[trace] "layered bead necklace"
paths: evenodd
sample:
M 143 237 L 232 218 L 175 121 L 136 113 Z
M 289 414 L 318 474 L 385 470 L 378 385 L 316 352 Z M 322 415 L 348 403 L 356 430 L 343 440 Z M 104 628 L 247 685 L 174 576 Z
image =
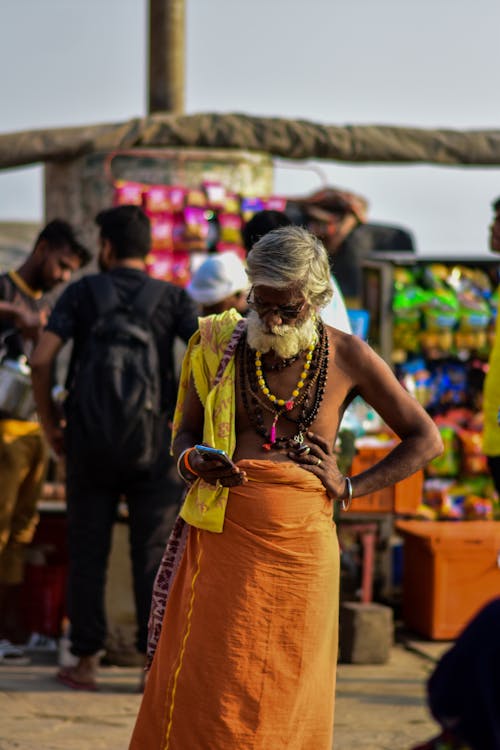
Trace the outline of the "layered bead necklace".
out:
M 295 407 L 295 400 L 299 395 L 304 386 L 310 370 L 312 357 L 318 341 L 316 333 L 313 339 L 307 350 L 306 359 L 303 370 L 300 375 L 296 386 L 292 391 L 291 396 L 286 400 L 278 397 L 271 392 L 265 378 L 262 368 L 262 352 L 258 350 L 255 353 L 255 370 L 257 381 L 261 391 L 274 406 L 281 407 L 275 414 L 270 431 L 269 439 L 272 446 L 276 440 L 276 424 L 283 410 L 290 411 Z
M 261 351 L 253 352 L 246 342 L 246 337 L 242 337 L 238 349 L 239 379 L 242 401 L 250 421 L 256 432 L 264 437 L 263 450 L 286 448 L 300 451 L 306 431 L 316 418 L 325 392 L 329 359 L 328 336 L 325 328 L 319 319 L 316 336 L 306 351 L 305 363 L 296 386 L 288 399 L 280 398 L 271 392 L 264 376 Z M 296 425 L 297 432 L 291 437 L 278 437 L 277 432 L 277 423 L 281 416 Z M 273 418 L 270 430 L 265 427 L 263 409 L 271 413 Z M 290 413 L 297 406 L 302 407 L 297 418 L 292 417 Z M 314 386 L 317 385 L 314 401 L 310 404 Z

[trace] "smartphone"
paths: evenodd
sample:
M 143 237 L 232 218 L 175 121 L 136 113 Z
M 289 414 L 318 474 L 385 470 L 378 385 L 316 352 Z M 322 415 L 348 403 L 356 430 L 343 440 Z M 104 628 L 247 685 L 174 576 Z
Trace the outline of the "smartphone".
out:
M 218 461 L 224 465 L 231 468 L 235 468 L 235 465 L 225 451 L 208 446 L 202 445 L 195 445 L 195 450 L 202 456 L 204 460 L 211 461 Z

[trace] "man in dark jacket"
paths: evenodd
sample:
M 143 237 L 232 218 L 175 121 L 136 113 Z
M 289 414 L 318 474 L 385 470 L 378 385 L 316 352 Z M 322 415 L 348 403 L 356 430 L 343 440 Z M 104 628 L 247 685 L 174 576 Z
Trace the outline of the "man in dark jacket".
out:
M 166 282 L 150 279 L 146 273 L 145 258 L 150 248 L 150 221 L 138 206 L 120 206 L 102 212 L 95 218 L 100 230 L 99 274 L 85 277 L 67 288 L 55 307 L 32 358 L 34 392 L 43 428 L 49 443 L 57 454 L 66 456 L 69 553 L 68 611 L 71 624 L 72 653 L 79 658 L 77 666 L 59 671 L 58 679 L 74 689 L 96 690 L 97 655 L 104 645 L 106 634 L 104 603 L 105 578 L 113 525 L 120 500 L 127 500 L 135 602 L 138 627 L 136 646 L 139 652 L 146 653 L 147 627 L 153 582 L 180 501 L 180 486 L 172 476 L 172 460 L 169 454 L 170 422 L 177 391 L 174 372 L 174 340 L 178 337 L 186 342 L 197 327 L 195 307 L 184 290 Z M 103 413 L 102 430 L 98 423 L 92 431 L 85 423 L 89 414 L 73 408 L 86 384 L 79 377 L 91 354 L 89 343 L 98 322 L 104 319 L 95 290 L 99 288 L 109 294 L 109 285 L 121 310 L 134 311 L 135 299 L 157 297 L 149 312 L 149 329 L 154 338 L 160 387 L 161 416 L 155 434 L 154 454 L 145 465 L 117 461 L 119 433 L 115 450 L 92 453 L 92 448 L 101 445 L 105 428 L 113 428 L 108 415 Z M 49 377 L 56 357 L 64 343 L 70 339 L 74 344 L 68 379 L 67 424 L 64 429 L 50 400 Z M 118 410 L 131 404 L 117 404 L 116 420 L 123 418 Z M 95 398 L 104 385 L 96 381 Z M 105 369 L 100 372 L 103 380 L 110 374 Z M 103 401 L 103 410 L 110 406 Z

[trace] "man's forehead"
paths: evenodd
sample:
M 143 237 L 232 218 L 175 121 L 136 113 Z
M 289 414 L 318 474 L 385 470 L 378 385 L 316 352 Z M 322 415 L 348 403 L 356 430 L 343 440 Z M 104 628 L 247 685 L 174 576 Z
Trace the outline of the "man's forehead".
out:
M 57 257 L 59 264 L 63 266 L 72 270 L 78 270 L 81 265 L 81 260 L 78 254 L 68 245 L 65 245 L 55 251 L 55 256 Z
M 282 288 L 273 287 L 272 285 L 254 285 L 253 290 L 255 296 L 260 297 L 270 297 L 268 296 L 278 297 L 284 299 L 290 299 L 303 298 L 303 295 L 297 285 L 293 285 L 288 287 Z

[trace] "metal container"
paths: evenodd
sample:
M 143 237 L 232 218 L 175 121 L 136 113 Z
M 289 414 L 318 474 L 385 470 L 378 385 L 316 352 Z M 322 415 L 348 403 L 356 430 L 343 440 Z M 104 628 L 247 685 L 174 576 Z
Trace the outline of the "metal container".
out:
M 33 396 L 31 380 L 31 370 L 27 362 L 27 358 L 23 356 L 16 359 L 4 359 L 0 364 L 0 412 L 6 414 L 11 418 L 24 420 L 32 417 L 35 411 L 35 404 Z

